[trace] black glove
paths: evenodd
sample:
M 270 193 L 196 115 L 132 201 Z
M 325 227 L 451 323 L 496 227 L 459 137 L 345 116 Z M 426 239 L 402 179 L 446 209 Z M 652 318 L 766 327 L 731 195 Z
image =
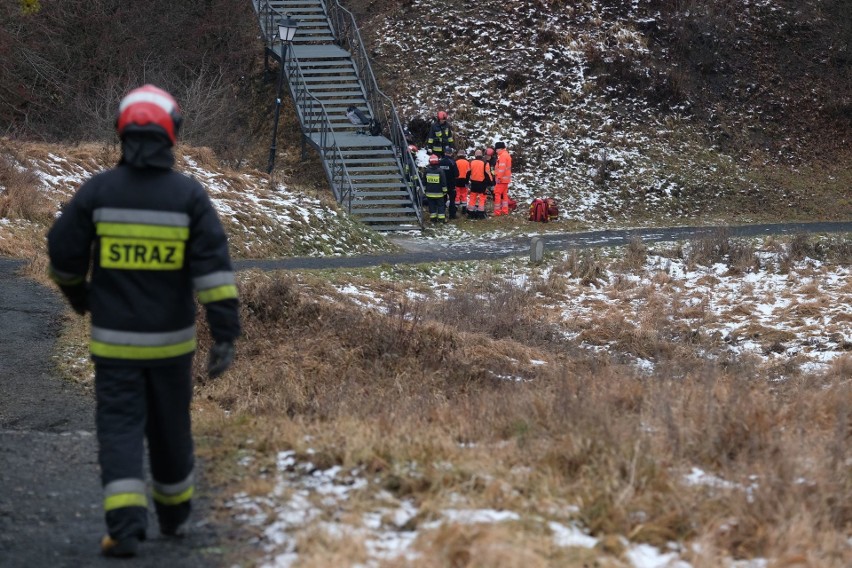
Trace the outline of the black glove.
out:
M 68 301 L 72 309 L 79 315 L 85 315 L 88 310 L 88 286 L 85 284 L 78 284 L 80 285 L 66 286 L 59 286 Z
M 214 344 L 210 351 L 208 361 L 208 376 L 211 378 L 216 378 L 225 372 L 233 362 L 235 355 L 235 347 L 233 342 L 220 341 Z

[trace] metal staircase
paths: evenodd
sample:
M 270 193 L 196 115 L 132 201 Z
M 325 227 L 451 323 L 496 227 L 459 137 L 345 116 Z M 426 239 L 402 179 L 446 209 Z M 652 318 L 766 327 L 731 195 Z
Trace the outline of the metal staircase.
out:
M 413 159 L 408 150 L 401 123 L 391 101 L 379 89 L 353 16 L 335 0 L 253 0 L 268 54 L 280 62 L 301 125 L 303 145 L 310 144 L 319 154 L 335 198 L 353 216 L 381 231 L 420 230 L 423 226 L 421 199 L 424 190 Z M 364 128 L 351 124 L 345 113 L 352 105 L 382 125 L 381 135 L 358 134 Z M 279 20 L 288 15 L 299 23 L 291 45 L 287 47 L 277 41 Z

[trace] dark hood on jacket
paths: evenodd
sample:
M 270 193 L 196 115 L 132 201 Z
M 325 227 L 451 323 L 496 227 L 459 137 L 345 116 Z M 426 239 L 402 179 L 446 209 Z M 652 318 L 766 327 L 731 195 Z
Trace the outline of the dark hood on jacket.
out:
M 122 155 L 118 165 L 128 165 L 135 168 L 150 168 L 169 169 L 173 167 L 175 161 L 171 142 L 165 134 L 153 132 L 126 133 L 122 141 Z

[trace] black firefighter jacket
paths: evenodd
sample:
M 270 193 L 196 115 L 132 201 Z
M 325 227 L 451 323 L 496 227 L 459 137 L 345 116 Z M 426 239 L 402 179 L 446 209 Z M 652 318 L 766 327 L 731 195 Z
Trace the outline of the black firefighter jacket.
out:
M 157 365 L 193 353 L 196 347 L 194 291 L 205 308 L 214 341 L 233 341 L 240 333 L 237 292 L 225 234 L 210 200 L 199 182 L 168 168 L 140 168 L 122 164 L 115 168 L 97 175 L 82 185 L 49 232 L 48 243 L 51 276 L 70 299 L 83 295 L 85 304 L 91 312 L 91 354 L 100 363 Z M 85 282 L 91 264 L 91 283 Z

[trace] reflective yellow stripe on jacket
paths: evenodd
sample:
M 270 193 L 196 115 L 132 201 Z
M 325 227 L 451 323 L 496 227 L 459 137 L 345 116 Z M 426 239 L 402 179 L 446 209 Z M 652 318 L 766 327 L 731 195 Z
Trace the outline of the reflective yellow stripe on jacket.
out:
M 92 326 L 90 346 L 91 353 L 96 356 L 118 359 L 145 360 L 175 357 L 191 353 L 196 349 L 195 325 L 184 329 L 167 332 L 134 332 L 113 330 Z
M 189 237 L 190 218 L 187 214 L 178 212 L 113 208 L 100 208 L 95 210 L 93 216 L 97 234 L 100 238 L 100 266 L 104 268 L 124 270 L 178 270 L 184 266 L 185 256 L 185 244 Z
M 221 300 L 234 298 L 238 298 L 238 292 L 235 281 L 235 274 L 231 271 L 218 271 L 202 276 L 193 279 L 193 285 L 197 293 L 199 301 L 204 304 Z

